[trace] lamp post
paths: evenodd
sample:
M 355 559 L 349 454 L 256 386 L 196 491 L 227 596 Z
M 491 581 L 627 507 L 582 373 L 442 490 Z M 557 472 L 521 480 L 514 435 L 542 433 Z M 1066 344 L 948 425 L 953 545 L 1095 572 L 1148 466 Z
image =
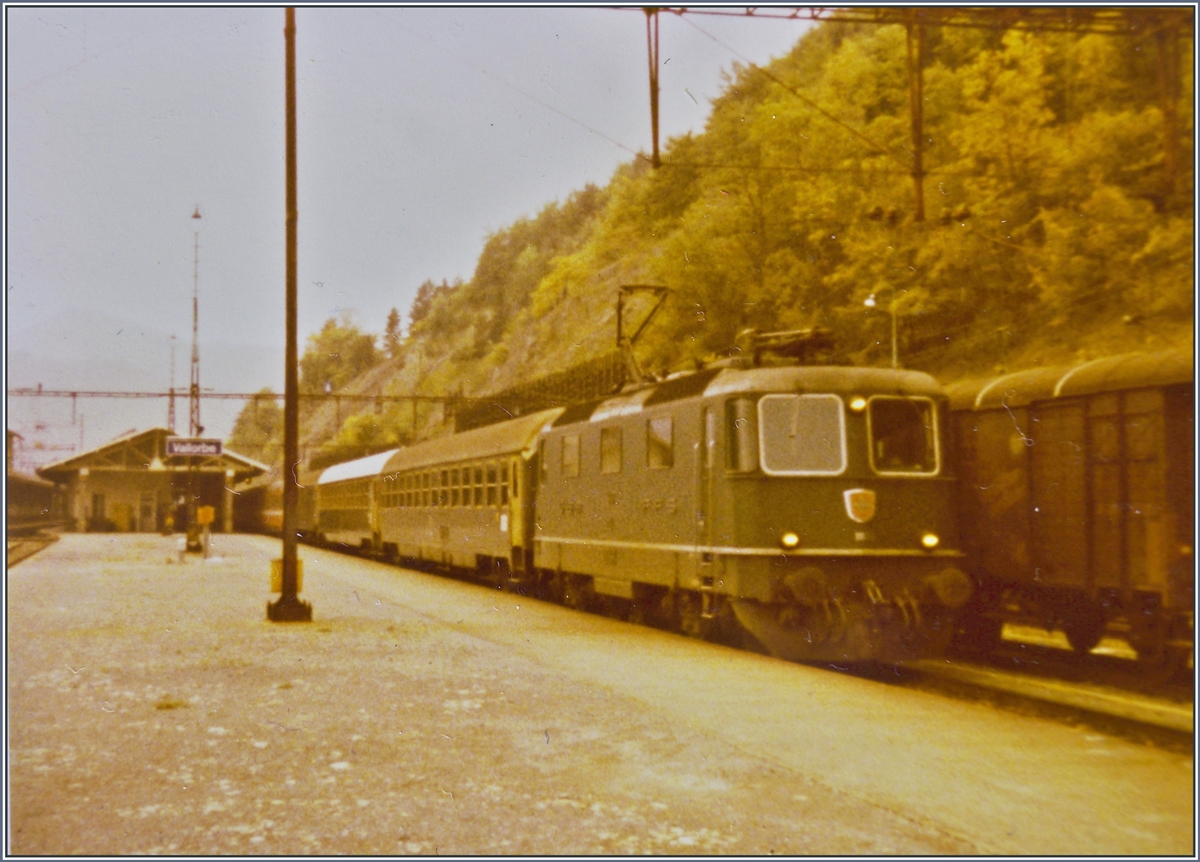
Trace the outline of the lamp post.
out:
M 891 322 L 891 352 L 892 360 L 891 365 L 893 369 L 899 368 L 898 357 L 897 318 L 897 304 L 896 289 L 892 285 L 891 290 L 890 310 Z M 871 293 L 864 302 L 864 306 L 868 308 L 875 308 L 877 304 L 876 293 Z

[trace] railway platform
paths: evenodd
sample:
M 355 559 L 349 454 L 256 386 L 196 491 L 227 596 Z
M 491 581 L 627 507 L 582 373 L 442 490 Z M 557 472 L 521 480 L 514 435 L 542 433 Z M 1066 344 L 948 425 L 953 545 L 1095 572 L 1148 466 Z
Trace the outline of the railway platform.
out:
M 916 692 L 909 692 L 590 616 L 472 585 L 303 546 L 305 598 L 314 604 L 313 623 L 266 622 L 270 559 L 280 553 L 279 540 L 244 535 L 215 535 L 209 558 L 178 558 L 174 538 L 141 534 L 71 534 L 8 571 L 9 853 L 20 855 L 404 854 L 427 855 L 732 854 L 934 855 L 999 854 L 1188 854 L 1194 846 L 1192 757 Z

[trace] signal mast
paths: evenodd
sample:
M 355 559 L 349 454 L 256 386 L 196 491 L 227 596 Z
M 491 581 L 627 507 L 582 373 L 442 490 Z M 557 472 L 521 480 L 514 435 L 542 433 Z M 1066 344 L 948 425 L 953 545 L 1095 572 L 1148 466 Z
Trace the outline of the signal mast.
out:
M 191 372 L 189 392 L 189 436 L 194 438 L 203 433 L 203 427 L 200 422 L 200 393 L 198 331 L 198 247 L 199 225 L 197 224 L 194 231 L 193 315 L 193 335 L 191 357 Z M 192 219 L 199 220 L 201 215 L 197 204 Z

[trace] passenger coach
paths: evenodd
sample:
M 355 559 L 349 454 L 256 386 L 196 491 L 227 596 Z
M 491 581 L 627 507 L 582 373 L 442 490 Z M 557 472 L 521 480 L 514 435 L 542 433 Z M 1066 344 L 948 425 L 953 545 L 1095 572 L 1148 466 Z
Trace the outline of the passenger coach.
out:
M 533 531 L 534 460 L 538 433 L 563 411 L 554 408 L 490 426 L 432 440 L 390 453 L 378 482 L 380 551 L 389 557 L 419 561 L 495 574 L 503 583 L 526 572 Z

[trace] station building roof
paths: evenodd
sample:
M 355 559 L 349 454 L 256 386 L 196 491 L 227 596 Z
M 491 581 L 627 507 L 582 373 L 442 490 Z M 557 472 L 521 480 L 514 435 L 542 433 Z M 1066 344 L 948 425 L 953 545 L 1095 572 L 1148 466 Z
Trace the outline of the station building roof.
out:
M 267 472 L 267 466 L 223 447 L 220 455 L 167 455 L 166 440 L 180 436 L 166 428 L 154 428 L 143 431 L 132 431 L 93 449 L 38 468 L 36 472 L 40 477 L 56 482 L 64 482 L 82 470 L 116 472 L 187 472 L 192 470 L 207 473 L 234 473 L 234 483 L 255 478 Z

